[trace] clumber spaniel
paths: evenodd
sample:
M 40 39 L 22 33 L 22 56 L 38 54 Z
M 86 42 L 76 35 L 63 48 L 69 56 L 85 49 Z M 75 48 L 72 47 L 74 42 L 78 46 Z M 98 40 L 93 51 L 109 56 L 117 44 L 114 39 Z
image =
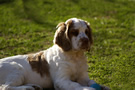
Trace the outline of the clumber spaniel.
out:
M 32 90 L 46 88 L 50 88 L 54 86 L 55 90 L 96 90 L 94 89 L 89 86 L 95 83 L 94 81 L 89 79 L 88 72 L 87 73 L 88 67 L 86 58 L 84 54 L 85 51 L 90 50 L 90 46 L 91 46 L 93 42 L 91 28 L 89 27 L 89 23 L 83 20 L 75 18 L 70 18 L 72 19 L 69 19 L 65 22 L 58 24 L 56 33 L 55 34 L 53 42 L 54 42 L 54 45 L 48 49 L 34 54 L 23 55 L 19 55 L 10 57 L 4 58 L 0 60 L 0 90 Z M 106 89 L 106 87 L 103 88 Z

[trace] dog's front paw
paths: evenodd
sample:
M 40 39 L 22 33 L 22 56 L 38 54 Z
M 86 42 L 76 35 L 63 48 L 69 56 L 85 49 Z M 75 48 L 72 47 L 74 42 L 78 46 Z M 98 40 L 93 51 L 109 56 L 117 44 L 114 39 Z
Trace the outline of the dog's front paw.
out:
M 105 86 L 101 85 L 101 90 L 112 90 L 110 88 Z
M 97 90 L 95 88 L 89 87 L 84 87 L 83 90 Z
M 83 87 L 75 89 L 76 90 L 97 90 L 95 88 L 89 87 Z

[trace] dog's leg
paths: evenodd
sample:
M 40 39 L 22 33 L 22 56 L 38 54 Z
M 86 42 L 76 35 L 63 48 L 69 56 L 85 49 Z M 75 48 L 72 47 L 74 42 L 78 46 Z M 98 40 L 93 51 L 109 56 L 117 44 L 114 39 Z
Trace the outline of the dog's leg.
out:
M 0 90 L 43 90 L 40 86 L 32 84 L 28 84 L 30 85 L 17 86 L 13 86 L 5 85 L 0 86 Z
M 68 65 L 68 67 L 64 66 L 62 68 L 61 66 L 59 70 L 56 71 L 58 72 L 51 72 L 52 78 L 54 85 L 55 90 L 96 90 L 94 88 L 86 86 L 84 86 L 77 82 L 72 81 L 71 78 L 72 76 L 70 75 L 72 75 L 70 70 L 69 67 Z
M 23 67 L 19 64 L 15 62 L 1 62 L 0 65 L 0 74 L 1 72 L 0 79 L 0 84 L 1 84 L 0 88 L 2 88 L 0 90 L 9 90 L 6 88 L 10 88 L 10 86 L 18 86 L 23 84 L 24 82 L 24 71 Z
M 25 85 L 25 74 L 24 76 L 25 71 L 21 65 L 15 62 L 9 62 L 11 63 L 4 62 L 2 63 L 0 63 L 0 73 L 1 71 L 0 80 L 0 85 L 1 83 L 0 88 L 0 90 L 41 90 L 40 87 L 41 86 L 31 84 L 22 86 L 24 83 Z
M 19 86 L 23 84 L 24 83 L 24 79 L 23 75 L 20 75 L 22 74 L 18 71 L 19 72 L 15 72 L 8 74 L 10 75 L 5 76 L 4 80 L 5 78 L 5 81 L 3 82 L 6 82 L 2 84 L 0 87 L 0 90 L 16 90 L 18 89 L 14 86 Z
M 90 87 L 91 85 L 97 83 L 94 81 L 89 79 L 88 73 L 87 72 L 83 72 L 78 78 L 78 81 L 77 82 L 83 86 L 87 86 Z
M 4 84 L 0 86 L 0 90 L 41 90 L 43 89 L 39 86 L 34 84 L 29 84 L 23 85 L 24 83 L 24 77 L 22 73 L 18 71 L 19 72 L 15 72 L 8 75 L 5 83 Z
M 61 82 L 54 83 L 55 90 L 96 90 L 93 88 L 89 87 L 81 86 L 79 83 L 68 80 L 63 80 L 65 81 L 59 81 Z
M 5 83 L 4 84 L 0 86 L 0 90 L 41 90 L 43 89 L 39 86 L 34 84 L 29 84 L 23 85 L 24 83 L 24 77 L 22 73 L 18 71 L 19 72 L 14 72 L 12 75 L 12 73 L 8 75 L 8 76 Z
M 69 79 L 69 78 L 64 76 L 63 78 L 59 77 L 61 78 L 57 77 L 57 79 L 55 79 L 54 84 L 55 90 L 95 90 L 95 89 L 91 87 L 83 86 L 77 82 L 74 82 Z

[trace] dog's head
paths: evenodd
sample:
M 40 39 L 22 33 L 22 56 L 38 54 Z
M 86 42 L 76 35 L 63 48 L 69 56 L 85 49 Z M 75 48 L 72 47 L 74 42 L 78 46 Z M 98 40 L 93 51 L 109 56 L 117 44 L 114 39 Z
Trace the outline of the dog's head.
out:
M 60 47 L 65 51 L 68 51 L 72 49 L 73 50 L 89 50 L 91 45 L 92 45 L 93 41 L 92 36 L 92 32 L 88 22 L 80 19 L 74 18 L 70 18 L 72 19 L 69 19 L 65 22 L 59 23 L 57 26 L 58 29 L 57 30 L 54 37 L 54 44 L 56 44 Z

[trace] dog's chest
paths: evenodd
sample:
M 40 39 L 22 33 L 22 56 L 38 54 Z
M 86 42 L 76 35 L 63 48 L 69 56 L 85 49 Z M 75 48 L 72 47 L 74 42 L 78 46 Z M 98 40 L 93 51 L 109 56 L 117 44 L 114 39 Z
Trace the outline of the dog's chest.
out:
M 72 72 L 70 77 L 72 81 L 75 81 L 76 82 L 79 77 L 80 76 L 82 72 L 82 67 L 81 69 L 82 65 L 78 64 L 75 64 L 72 68 Z
M 70 65 L 70 76 L 71 80 L 76 82 L 78 79 L 83 73 L 84 72 L 87 70 L 87 65 L 84 58 L 80 57 L 75 57 L 77 58 L 72 58 L 70 61 L 71 65 L 70 63 L 71 67 Z M 84 60 L 83 61 L 83 59 L 84 59 Z

